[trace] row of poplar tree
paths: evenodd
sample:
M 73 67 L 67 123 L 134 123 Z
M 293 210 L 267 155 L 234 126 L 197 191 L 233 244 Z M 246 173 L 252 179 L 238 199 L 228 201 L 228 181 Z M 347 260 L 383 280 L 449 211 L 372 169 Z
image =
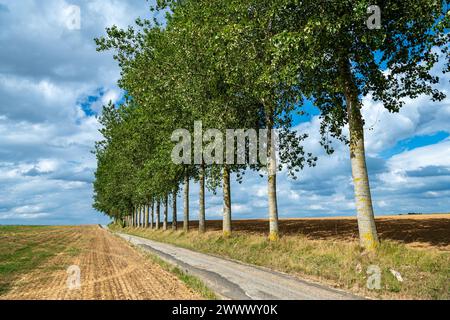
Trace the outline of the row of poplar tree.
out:
M 381 15 L 371 16 L 367 10 L 374 3 L 364 0 L 180 0 L 162 1 L 150 8 L 151 12 L 164 12 L 165 21 L 137 19 L 135 26 L 124 30 L 112 25 L 105 36 L 96 40 L 98 51 L 112 51 L 121 68 L 120 87 L 127 93 L 122 104 L 105 106 L 100 118 L 103 140 L 96 144 L 95 152 L 98 162 L 94 185 L 94 208 L 125 224 L 137 225 L 136 215 L 144 210 L 148 222 L 154 207 L 159 228 L 160 205 L 164 205 L 164 226 L 167 227 L 168 196 L 172 199 L 175 213 L 177 194 L 183 192 L 185 229 L 189 223 L 189 183 L 193 180 L 199 183 L 199 230 L 205 232 L 205 188 L 213 191 L 223 187 L 223 232 L 228 237 L 232 230 L 230 176 L 242 181 L 247 170 L 254 170 L 267 175 L 268 195 L 269 238 L 276 241 L 279 236 L 276 185 L 277 169 L 285 168 L 294 179 L 305 165 L 315 165 L 316 157 L 303 151 L 302 142 L 307 136 L 293 129 L 295 114 L 304 114 L 306 103 L 312 103 L 320 113 L 322 144 L 328 153 L 333 153 L 331 142 L 337 139 L 348 144 L 354 184 L 356 206 L 361 245 L 368 250 L 374 250 L 378 243 L 365 157 L 364 122 L 361 111 L 363 98 L 367 96 L 381 103 L 391 112 L 398 112 L 405 99 L 425 95 L 436 101 L 444 99 L 444 94 L 433 88 L 440 78 L 430 73 L 441 57 L 447 60 L 442 72 L 449 72 L 449 5 L 447 1 L 431 0 L 377 0 Z M 278 164 L 273 161 L 274 148 L 268 147 L 268 164 L 203 164 L 177 165 L 170 159 L 174 144 L 170 138 L 175 129 L 185 128 L 193 133 L 194 121 L 202 121 L 204 128 L 229 129 L 268 129 L 268 145 L 272 146 L 272 129 L 279 130 Z M 368 19 L 381 19 L 380 28 L 368 29 Z M 349 135 L 344 133 L 348 125 Z

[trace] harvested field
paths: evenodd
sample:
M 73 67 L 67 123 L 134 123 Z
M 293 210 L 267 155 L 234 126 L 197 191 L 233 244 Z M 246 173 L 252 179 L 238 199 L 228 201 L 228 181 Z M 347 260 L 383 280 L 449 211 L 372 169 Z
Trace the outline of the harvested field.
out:
M 444 250 L 450 250 L 450 214 L 438 214 L 434 215 L 417 215 L 389 216 L 379 217 L 376 219 L 378 231 L 381 239 L 388 240 L 393 240 L 407 244 L 414 247 L 427 247 L 432 246 Z M 358 239 L 358 233 L 357 222 L 355 218 L 315 218 L 293 219 L 280 219 L 280 233 L 286 235 L 304 235 L 311 239 L 324 240 L 353 240 Z M 268 231 L 268 220 L 237 220 L 233 222 L 233 231 L 242 232 L 253 234 L 266 234 Z M 211 231 L 218 231 L 222 229 L 222 221 L 207 221 L 207 228 Z M 197 221 L 191 223 L 192 228 L 196 228 L 198 225 Z M 179 227 L 183 226 L 180 222 Z
M 33 300 L 37 299 L 42 300 L 116 300 L 131 299 L 135 300 L 200 299 L 201 297 L 190 289 L 173 274 L 165 270 L 159 265 L 152 261 L 120 239 L 97 226 L 80 226 L 78 227 L 41 227 L 37 228 L 17 227 L 11 227 L 7 229 L 0 229 L 0 248 L 9 248 L 8 254 L 0 256 L 0 272 L 4 272 L 3 284 L 3 291 L 0 295 L 1 300 Z M 71 266 L 78 266 L 81 272 L 80 276 L 81 284 L 80 289 L 69 289 L 67 268 Z M 20 267 L 20 259 L 25 263 L 30 262 L 30 257 L 46 250 L 48 251 L 45 257 L 25 269 Z M 31 252 L 29 256 L 20 255 L 23 250 Z

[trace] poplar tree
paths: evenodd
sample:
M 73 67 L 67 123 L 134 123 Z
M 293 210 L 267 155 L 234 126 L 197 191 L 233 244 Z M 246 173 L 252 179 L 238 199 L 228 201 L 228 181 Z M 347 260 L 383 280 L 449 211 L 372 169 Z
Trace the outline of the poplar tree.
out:
M 321 110 L 323 143 L 328 152 L 332 152 L 329 136 L 348 142 L 349 146 L 360 240 L 361 246 L 368 250 L 375 250 L 379 242 L 375 222 L 365 152 L 364 129 L 364 120 L 361 112 L 364 98 L 369 98 L 382 103 L 385 108 L 391 112 L 398 112 L 405 103 L 405 98 L 415 98 L 421 95 L 429 95 L 433 101 L 443 100 L 444 94 L 433 87 L 440 79 L 429 72 L 438 63 L 439 51 L 448 54 L 449 36 L 449 6 L 447 1 L 422 0 L 412 1 L 384 0 L 377 1 L 378 7 L 373 7 L 371 2 L 366 0 L 312 1 L 282 0 L 275 14 L 278 18 L 281 31 L 274 39 L 276 50 L 276 61 L 285 67 L 279 72 L 292 76 L 301 92 Z M 348 125 L 349 136 L 343 135 L 343 128 Z

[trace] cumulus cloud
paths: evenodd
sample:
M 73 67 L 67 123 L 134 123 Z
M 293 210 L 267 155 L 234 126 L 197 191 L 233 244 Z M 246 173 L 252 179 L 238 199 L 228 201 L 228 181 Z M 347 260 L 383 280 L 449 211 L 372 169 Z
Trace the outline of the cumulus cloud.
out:
M 49 0 L 44 2 L 35 0 L 12 1 L 0 0 L 0 90 L 0 201 L 0 223 L 52 223 L 56 224 L 71 223 L 95 223 L 108 221 L 91 208 L 93 173 L 96 165 L 94 156 L 90 153 L 99 137 L 99 125 L 94 115 L 110 100 L 117 102 L 123 94 L 116 85 L 120 73 L 110 53 L 97 53 L 93 39 L 104 34 L 104 29 L 114 24 L 124 27 L 132 23 L 137 16 L 149 17 L 148 3 L 141 1 L 79 1 Z M 72 5 L 79 6 L 81 14 L 81 28 L 77 30 L 68 27 Z M 82 104 L 90 97 L 98 97 L 91 108 L 93 112 L 89 114 Z
M 446 99 L 440 102 L 432 102 L 428 96 L 421 96 L 416 99 L 404 99 L 405 106 L 401 109 L 399 113 L 392 114 L 383 107 L 381 103 L 374 102 L 370 96 L 365 98 L 363 102 L 364 106 L 363 110 L 363 114 L 366 121 L 366 132 L 367 152 L 375 155 L 393 146 L 400 141 L 411 137 L 425 135 L 430 135 L 440 131 L 450 132 L 448 123 L 450 123 L 450 93 L 448 89 L 448 85 L 450 78 L 449 74 L 443 75 L 442 72 L 446 58 L 442 55 L 440 61 L 431 72 L 436 75 L 440 75 L 440 82 L 435 87 L 447 95 Z
M 96 52 L 93 38 L 103 35 L 105 27 L 115 24 L 122 28 L 132 23 L 136 17 L 151 17 L 146 1 L 120 0 L 45 0 L 0 0 L 0 116 L 0 223 L 39 224 L 103 223 L 108 220 L 91 208 L 93 173 L 96 167 L 95 158 L 90 152 L 99 136 L 99 125 L 95 116 L 108 101 L 118 102 L 123 94 L 116 84 L 120 74 L 111 54 Z M 383 213 L 450 211 L 450 142 L 448 138 L 419 145 L 412 143 L 416 137 L 444 132 L 450 135 L 450 99 L 435 104 L 425 97 L 405 101 L 405 107 L 397 114 L 391 114 L 368 96 L 364 101 L 363 113 L 366 120 L 367 156 L 375 208 L 378 215 Z M 319 119 L 314 117 L 309 121 L 298 125 L 297 130 L 310 134 L 305 143 L 306 150 L 319 157 L 316 168 L 307 168 L 292 182 L 283 171 L 278 176 L 278 194 L 280 217 L 354 214 L 353 188 L 347 146 L 336 142 L 333 156 L 326 155 L 319 143 Z M 267 216 L 267 195 L 266 178 L 248 171 L 242 184 L 232 183 L 232 208 L 234 218 L 257 218 Z M 219 219 L 222 213 L 222 195 L 219 189 L 217 194 L 208 193 L 206 204 L 207 217 Z M 72 5 L 80 6 L 81 26 L 79 30 L 68 27 L 68 9 Z M 198 184 L 193 184 L 191 191 L 191 216 L 196 219 L 198 212 Z M 441 90 L 448 91 L 449 76 L 445 76 L 439 86 Z M 401 149 L 396 147 L 406 140 Z

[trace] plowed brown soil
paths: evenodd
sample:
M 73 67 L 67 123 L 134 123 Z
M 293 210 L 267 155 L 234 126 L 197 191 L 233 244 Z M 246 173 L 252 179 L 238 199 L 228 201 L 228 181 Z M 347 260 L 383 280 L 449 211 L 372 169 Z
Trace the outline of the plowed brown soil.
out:
M 444 250 L 450 250 L 450 214 L 436 214 L 432 215 L 419 215 L 385 216 L 376 218 L 377 227 L 380 238 L 401 242 L 413 247 L 434 247 Z M 345 241 L 358 239 L 358 228 L 356 219 L 351 217 L 339 217 L 335 218 L 315 218 L 293 219 L 281 219 L 279 223 L 280 232 L 284 235 L 295 235 L 302 234 L 312 239 L 335 240 Z M 233 221 L 233 230 L 239 232 L 258 234 L 266 234 L 268 231 L 268 220 L 240 220 L 238 221 Z M 211 231 L 218 231 L 222 229 L 222 221 L 206 221 L 207 229 Z M 197 228 L 199 222 L 191 222 L 192 229 Z M 182 222 L 178 226 L 182 229 Z
M 121 300 L 125 299 L 142 300 L 172 300 L 200 299 L 201 297 L 186 286 L 174 275 L 164 270 L 141 253 L 128 245 L 125 241 L 116 237 L 97 226 L 84 226 L 80 227 L 65 227 L 49 229 L 48 238 L 41 241 L 62 241 L 69 248 L 51 258 L 34 270 L 19 277 L 15 280 L 11 290 L 0 298 L 8 300 L 24 299 L 29 300 L 63 300 L 67 299 L 80 300 Z M 81 272 L 81 289 L 69 289 L 67 283 L 68 277 L 67 268 L 73 265 L 78 266 Z M 58 233 L 64 233 L 64 237 L 58 238 Z

